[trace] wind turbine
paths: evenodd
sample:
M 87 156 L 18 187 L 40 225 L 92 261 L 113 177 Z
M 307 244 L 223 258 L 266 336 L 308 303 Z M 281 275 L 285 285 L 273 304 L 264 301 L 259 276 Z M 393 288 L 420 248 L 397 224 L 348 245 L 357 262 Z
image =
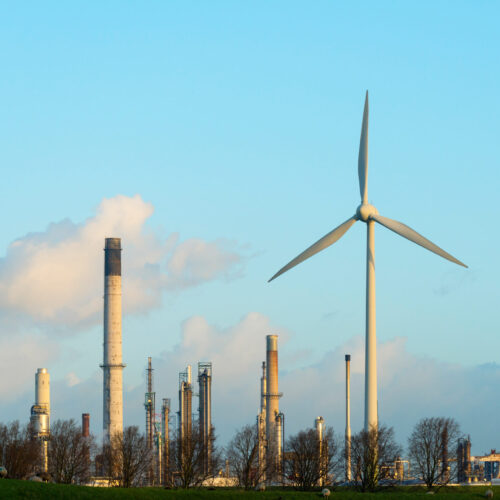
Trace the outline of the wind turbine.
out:
M 396 233 L 450 261 L 467 268 L 467 266 L 409 227 L 402 223 L 380 215 L 375 207 L 368 203 L 368 190 L 367 186 L 368 172 L 368 118 L 369 112 L 368 91 L 366 95 L 362 124 L 358 162 L 358 171 L 361 202 L 354 215 L 319 240 L 278 271 L 269 281 L 269 282 L 317 253 L 333 244 L 347 232 L 356 221 L 361 221 L 367 223 L 366 320 L 365 379 L 365 430 L 368 431 L 373 428 L 378 428 L 377 396 L 376 337 L 375 268 L 375 246 L 374 235 L 375 221 Z

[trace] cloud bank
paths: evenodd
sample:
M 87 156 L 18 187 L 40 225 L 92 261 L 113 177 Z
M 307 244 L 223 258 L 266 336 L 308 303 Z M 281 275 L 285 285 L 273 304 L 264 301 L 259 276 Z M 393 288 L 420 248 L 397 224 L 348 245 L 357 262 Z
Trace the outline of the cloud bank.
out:
M 217 279 L 232 279 L 241 273 L 244 259 L 233 242 L 225 240 L 206 241 L 194 238 L 181 241 L 175 232 L 164 238 L 148 226 L 147 222 L 153 213 L 153 206 L 137 195 L 133 197 L 121 196 L 103 200 L 94 215 L 80 224 L 67 220 L 50 224 L 45 231 L 27 234 L 10 244 L 4 258 L 0 259 L 0 310 L 8 314 L 28 318 L 35 323 L 64 327 L 79 327 L 94 324 L 101 320 L 103 279 L 103 249 L 105 237 L 122 237 L 123 255 L 123 309 L 125 314 L 143 313 L 159 305 L 163 291 L 178 291 Z

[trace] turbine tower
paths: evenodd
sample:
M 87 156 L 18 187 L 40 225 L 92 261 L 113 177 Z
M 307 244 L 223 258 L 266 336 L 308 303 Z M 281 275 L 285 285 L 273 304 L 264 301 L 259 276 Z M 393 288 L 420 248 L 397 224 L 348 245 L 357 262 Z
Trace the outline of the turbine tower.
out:
M 361 221 L 367 223 L 367 272 L 366 295 L 366 338 L 365 361 L 365 430 L 368 431 L 373 428 L 378 428 L 377 402 L 376 334 L 375 276 L 375 248 L 374 233 L 375 221 L 394 232 L 448 260 L 464 267 L 467 266 L 409 227 L 402 223 L 380 215 L 375 207 L 368 203 L 368 118 L 369 111 L 368 98 L 368 91 L 366 95 L 362 124 L 358 162 L 358 172 L 361 202 L 353 216 L 323 237 L 291 261 L 274 275 L 269 282 L 317 253 L 333 244 L 347 232 L 356 221 Z

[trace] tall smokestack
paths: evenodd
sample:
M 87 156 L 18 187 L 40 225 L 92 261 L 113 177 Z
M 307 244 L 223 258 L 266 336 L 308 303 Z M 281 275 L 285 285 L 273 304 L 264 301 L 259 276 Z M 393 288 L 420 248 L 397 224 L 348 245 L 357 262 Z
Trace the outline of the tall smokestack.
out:
M 82 436 L 85 437 L 89 437 L 90 433 L 90 414 L 88 413 L 83 413 L 82 416 Z
M 281 395 L 278 391 L 278 356 L 277 345 L 278 335 L 267 335 L 266 340 L 267 351 L 266 354 L 267 377 L 266 384 L 267 389 L 266 398 L 266 435 L 268 448 L 268 454 L 273 460 L 276 466 L 278 472 L 281 464 L 281 448 L 277 425 L 277 418 L 279 414 L 279 399 Z
M 351 358 L 350 354 L 345 354 L 346 370 L 346 417 L 345 440 L 345 461 L 346 481 L 351 481 L 352 477 L 351 470 L 351 437 L 350 414 L 350 358 Z
M 104 347 L 103 372 L 103 427 L 106 440 L 110 440 L 115 434 L 122 435 L 123 431 L 123 394 L 122 371 L 125 366 L 122 362 L 122 347 L 121 266 L 121 238 L 105 238 L 105 245 L 104 322 Z
M 50 377 L 47 368 L 38 368 L 35 377 L 35 403 L 31 408 L 31 413 L 30 420 L 32 427 L 33 437 L 40 441 L 40 467 L 43 473 L 48 471 L 48 442 L 50 435 Z
M 212 362 L 198 362 L 198 369 L 199 395 L 199 422 L 202 440 L 203 442 L 203 466 L 204 472 L 206 475 L 210 471 L 211 453 L 211 395 L 212 373 Z

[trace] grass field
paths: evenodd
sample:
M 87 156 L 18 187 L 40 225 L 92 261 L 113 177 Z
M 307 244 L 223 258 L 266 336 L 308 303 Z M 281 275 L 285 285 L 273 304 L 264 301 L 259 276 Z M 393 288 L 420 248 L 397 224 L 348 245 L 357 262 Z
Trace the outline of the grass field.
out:
M 180 490 L 167 490 L 156 488 L 138 488 L 132 489 L 110 488 L 96 488 L 68 485 L 46 484 L 14 480 L 0 480 L 0 499 L 66 499 L 70 500 L 91 499 L 103 500 L 124 499 L 150 500 L 157 499 L 239 499 L 247 498 L 269 500 L 302 500 L 322 498 L 319 492 L 301 492 L 290 490 L 273 489 L 263 492 L 246 491 L 235 489 L 222 489 L 210 490 L 202 489 Z M 447 500 L 460 500 L 485 498 L 484 494 L 487 489 L 493 489 L 495 498 L 500 498 L 500 487 L 476 486 L 478 487 L 451 487 L 439 490 L 434 496 L 428 495 L 423 488 L 395 488 L 373 493 L 362 493 L 344 490 L 336 490 L 331 492 L 330 499 L 363 499 L 394 500 L 401 498 L 408 500 L 415 498 L 443 498 Z

